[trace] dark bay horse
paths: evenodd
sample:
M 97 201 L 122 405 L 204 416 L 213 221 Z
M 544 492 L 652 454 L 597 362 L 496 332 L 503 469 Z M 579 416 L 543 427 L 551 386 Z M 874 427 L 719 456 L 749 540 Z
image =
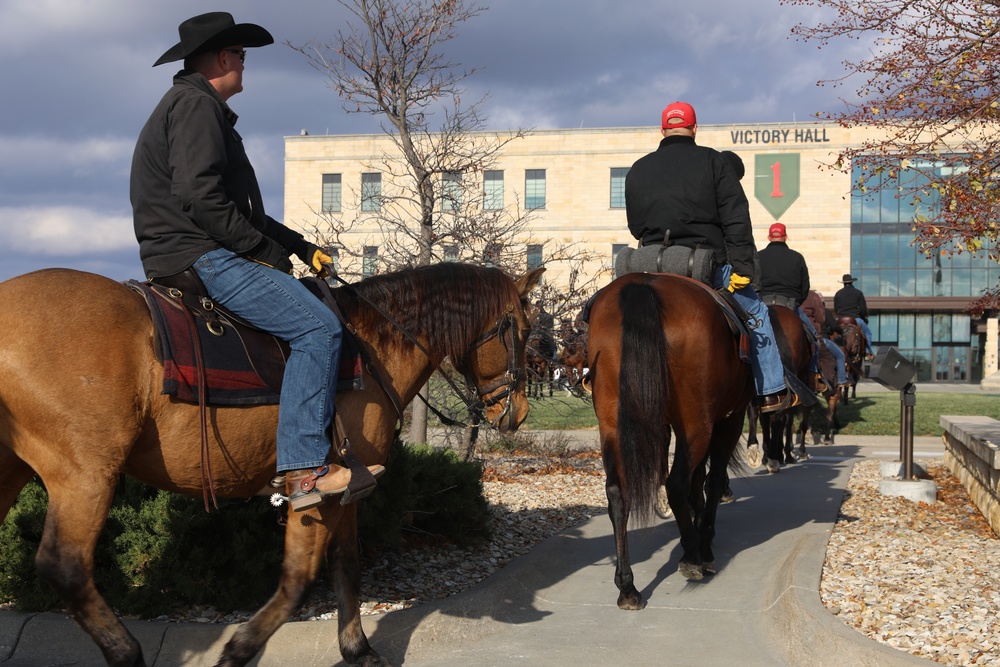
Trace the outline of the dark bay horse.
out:
M 845 353 L 849 386 L 844 388 L 842 394 L 842 399 L 847 405 L 849 398 L 856 398 L 856 385 L 864 375 L 863 366 L 866 347 L 866 338 L 863 331 L 852 316 L 842 316 L 837 318 L 837 322 L 843 332 L 843 336 L 840 343 Z
M 833 444 L 833 431 L 840 428 L 840 424 L 837 409 L 840 397 L 840 390 L 837 385 L 836 360 L 825 344 L 820 341 L 818 365 L 821 373 L 826 380 L 827 388 L 821 394 L 826 403 L 826 410 L 823 437 L 823 444 Z M 805 430 L 804 428 L 800 430 L 800 436 L 804 442 Z
M 752 405 L 748 412 L 749 431 L 748 447 L 756 443 L 756 424 L 759 419 L 763 441 L 763 460 L 769 472 L 778 472 L 782 464 L 789 464 L 797 462 L 794 453 L 796 417 L 801 417 L 799 432 L 800 460 L 807 457 L 804 444 L 804 435 L 809 423 L 809 416 L 815 401 L 807 397 L 800 397 L 802 403 L 794 408 L 774 413 L 759 413 Z M 773 304 L 768 306 L 768 311 L 782 363 L 787 371 L 791 372 L 809 389 L 815 391 L 815 377 L 808 369 L 811 352 L 811 345 L 803 323 L 795 311 L 785 306 Z
M 39 575 L 57 591 L 72 615 L 100 648 L 109 666 L 144 666 L 141 647 L 96 590 L 93 577 L 95 543 L 111 506 L 118 476 L 124 473 L 157 488 L 184 494 L 202 495 L 201 447 L 199 406 L 177 402 L 161 392 L 163 368 L 154 351 L 154 330 L 144 298 L 124 285 L 93 274 L 51 268 L 0 282 L 0 522 L 4 519 L 23 486 L 37 473 L 48 491 L 49 503 L 43 536 L 35 559 Z M 399 416 L 393 400 L 407 404 L 446 357 L 479 393 L 487 418 L 505 429 L 515 430 L 528 413 L 523 374 L 523 347 L 531 328 L 525 312 L 527 297 L 544 269 L 538 269 L 514 281 L 498 270 L 450 263 L 377 276 L 338 291 L 338 301 L 372 360 L 371 365 L 387 384 L 385 391 L 372 377 L 365 378 L 365 389 L 338 394 L 337 403 L 353 452 L 367 465 L 385 462 Z M 361 625 L 359 611 L 360 570 L 357 537 L 357 506 L 333 501 L 288 516 L 282 576 L 274 596 L 227 642 L 218 665 L 248 664 L 303 600 L 327 556 L 338 599 L 338 637 L 341 654 L 349 665 L 388 665 L 371 647 Z M 245 498 L 258 494 L 275 474 L 277 406 L 209 407 L 212 476 L 217 496 Z M 376 307 L 400 323 L 392 325 Z M 426 351 L 401 332 L 404 328 Z
M 717 507 L 728 480 L 726 471 L 741 436 L 746 407 L 754 393 L 749 365 L 740 358 L 737 339 L 708 287 L 687 278 L 673 275 L 636 273 L 622 276 L 598 293 L 590 310 L 588 342 L 589 376 L 599 428 L 610 516 L 614 531 L 617 558 L 615 582 L 620 591 L 618 606 L 623 609 L 642 609 L 645 603 L 634 585 L 628 552 L 627 526 L 630 515 L 642 524 L 651 518 L 660 486 L 666 483 L 668 501 L 677 522 L 683 552 L 678 569 L 686 578 L 696 580 L 716 571 L 712 547 Z M 676 450 L 668 471 L 668 455 L 672 432 L 676 437 Z

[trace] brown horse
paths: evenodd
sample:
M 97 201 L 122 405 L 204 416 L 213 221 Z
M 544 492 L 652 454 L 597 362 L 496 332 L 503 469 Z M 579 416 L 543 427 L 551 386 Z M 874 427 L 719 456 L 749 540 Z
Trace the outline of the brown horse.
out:
M 845 353 L 849 386 L 844 388 L 842 394 L 842 399 L 846 405 L 849 398 L 856 398 L 856 385 L 864 375 L 863 366 L 866 347 L 866 339 L 863 331 L 852 316 L 842 316 L 837 319 L 838 324 L 843 332 L 843 336 L 840 343 Z
M 123 472 L 157 488 L 184 494 L 202 495 L 199 406 L 181 403 L 161 393 L 162 366 L 155 355 L 153 324 L 143 297 L 122 284 L 91 274 L 52 268 L 0 282 L 0 522 L 24 486 L 37 472 L 49 493 L 49 506 L 36 564 L 40 576 L 55 588 L 74 618 L 96 642 L 110 666 L 145 665 L 140 645 L 96 590 L 93 579 L 94 547 L 112 502 L 118 476 Z M 394 402 L 408 403 L 446 356 L 479 392 L 487 419 L 514 430 L 528 413 L 523 376 L 523 345 L 531 329 L 525 313 L 527 297 L 544 269 L 538 269 L 514 281 L 498 270 L 449 263 L 378 276 L 338 291 L 338 301 L 372 360 L 370 368 L 387 382 L 385 390 L 369 376 L 364 389 L 338 394 L 337 402 L 353 452 L 367 465 L 385 462 L 399 417 Z M 359 611 L 360 578 L 356 505 L 330 502 L 288 516 L 283 571 L 276 593 L 228 642 L 218 665 L 246 665 L 301 603 L 329 551 L 330 576 L 338 595 L 338 636 L 341 653 L 349 665 L 388 665 L 372 648 L 361 626 Z M 209 407 L 212 479 L 218 496 L 245 498 L 258 494 L 275 474 L 277 406 Z
M 527 392 L 529 397 L 540 399 L 544 397 L 547 388 L 549 397 L 553 396 L 555 380 L 554 375 L 556 362 L 552 355 L 553 344 L 549 343 L 537 331 L 533 331 L 532 336 L 527 343 L 525 353 Z
M 769 472 L 778 472 L 782 464 L 795 463 L 793 434 L 795 418 L 801 415 L 800 432 L 800 460 L 807 457 L 804 444 L 804 433 L 808 426 L 809 415 L 816 401 L 809 396 L 800 397 L 801 405 L 775 413 L 759 413 L 752 405 L 748 411 L 749 430 L 748 447 L 756 443 L 756 423 L 759 417 L 764 445 L 764 461 Z M 811 347 L 804 325 L 796 312 L 788 307 L 773 304 L 768 306 L 768 311 L 782 363 L 786 370 L 792 373 L 809 389 L 815 391 L 815 376 L 808 371 Z
M 828 387 L 820 393 L 826 402 L 826 409 L 823 437 L 823 445 L 833 444 L 833 429 L 840 429 L 840 424 L 837 409 L 840 397 L 840 391 L 836 383 L 837 376 L 836 369 L 836 359 L 823 342 L 818 340 L 819 348 L 818 365 Z M 806 429 L 804 425 L 799 432 L 800 442 L 804 442 Z M 807 424 L 809 414 L 803 421 L 803 425 Z
M 666 483 L 668 501 L 677 522 L 683 552 L 678 569 L 689 580 L 716 572 L 712 548 L 717 508 L 728 479 L 726 471 L 740 438 L 746 407 L 753 394 L 750 368 L 740 357 L 737 338 L 732 333 L 723 310 L 705 285 L 677 275 L 634 273 L 619 278 L 597 294 L 590 309 L 588 347 L 589 375 L 600 434 L 610 518 L 614 530 L 617 559 L 615 582 L 620 591 L 618 606 L 623 609 L 642 609 L 645 603 L 634 585 L 627 544 L 627 525 L 630 514 L 641 523 L 651 519 L 659 487 Z M 676 450 L 667 474 L 671 432 L 676 433 Z
M 581 323 L 580 327 L 566 327 L 562 340 L 563 346 L 560 352 L 560 358 L 563 380 L 568 391 L 574 395 L 581 396 L 586 395 L 586 390 L 583 386 L 584 373 L 588 363 L 587 356 L 586 333 Z

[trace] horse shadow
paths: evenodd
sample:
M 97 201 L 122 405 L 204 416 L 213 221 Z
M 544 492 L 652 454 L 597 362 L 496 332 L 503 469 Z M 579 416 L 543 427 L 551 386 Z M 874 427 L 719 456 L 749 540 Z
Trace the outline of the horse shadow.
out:
M 549 633 L 545 626 L 559 628 L 561 612 L 573 617 L 570 607 L 593 609 L 596 615 L 615 607 L 618 591 L 614 584 L 615 543 L 607 511 L 548 539 L 475 586 L 446 599 L 364 620 L 372 646 L 395 664 L 430 664 L 424 660 L 445 649 L 453 656 L 476 651 L 477 639 L 505 633 L 504 627 L 534 625 L 556 644 L 562 635 L 556 630 Z M 828 532 L 838 517 L 844 489 L 859 448 L 847 446 L 827 446 L 828 453 L 844 460 L 792 464 L 776 475 L 760 471 L 730 480 L 737 502 L 719 507 L 714 548 L 718 573 L 697 582 L 688 581 L 677 572 L 682 552 L 674 519 L 660 520 L 629 531 L 629 549 L 636 580 L 649 607 L 639 614 L 659 613 L 648 609 L 676 606 L 683 597 L 686 604 L 729 599 L 734 595 L 765 597 L 774 594 L 764 584 L 747 586 L 747 577 L 764 580 L 768 569 L 787 559 L 773 552 L 793 551 L 798 532 Z M 761 599 L 758 604 L 766 606 L 774 600 Z

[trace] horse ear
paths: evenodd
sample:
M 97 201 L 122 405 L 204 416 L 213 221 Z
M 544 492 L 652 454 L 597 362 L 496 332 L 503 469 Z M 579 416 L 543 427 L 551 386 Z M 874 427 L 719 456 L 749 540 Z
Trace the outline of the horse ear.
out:
M 526 297 L 537 285 L 541 276 L 545 271 L 545 267 L 539 267 L 515 280 L 515 284 L 522 299 Z

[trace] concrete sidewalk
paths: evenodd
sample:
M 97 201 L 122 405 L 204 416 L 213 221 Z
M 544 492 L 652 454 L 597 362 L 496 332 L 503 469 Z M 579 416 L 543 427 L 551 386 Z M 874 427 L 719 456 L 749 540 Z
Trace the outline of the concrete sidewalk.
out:
M 731 482 L 738 501 L 720 508 L 716 542 L 718 574 L 699 582 L 688 582 L 676 572 L 680 554 L 677 528 L 672 519 L 629 531 L 635 583 L 649 604 L 643 611 L 627 612 L 617 609 L 612 528 L 605 513 L 549 539 L 474 588 L 433 604 L 361 619 L 373 647 L 396 665 L 448 667 L 462 665 L 548 665 L 564 667 L 631 664 L 778 666 L 905 665 L 935 664 L 873 642 L 832 616 L 819 601 L 819 582 L 827 545 L 854 462 L 867 457 L 894 460 L 898 454 L 898 438 L 839 438 L 836 445 L 810 447 L 811 459 L 772 475 L 759 471 Z M 61 615 L 0 612 L 0 664 L 4 667 L 40 667 L 105 664 L 91 640 L 69 619 Z M 147 663 L 155 667 L 213 665 L 236 626 L 129 621 L 127 625 L 143 645 Z M 341 664 L 334 621 L 285 623 L 253 664 L 263 667 L 309 667 Z M 939 438 L 915 438 L 914 447 L 917 460 L 943 456 L 943 446 Z

